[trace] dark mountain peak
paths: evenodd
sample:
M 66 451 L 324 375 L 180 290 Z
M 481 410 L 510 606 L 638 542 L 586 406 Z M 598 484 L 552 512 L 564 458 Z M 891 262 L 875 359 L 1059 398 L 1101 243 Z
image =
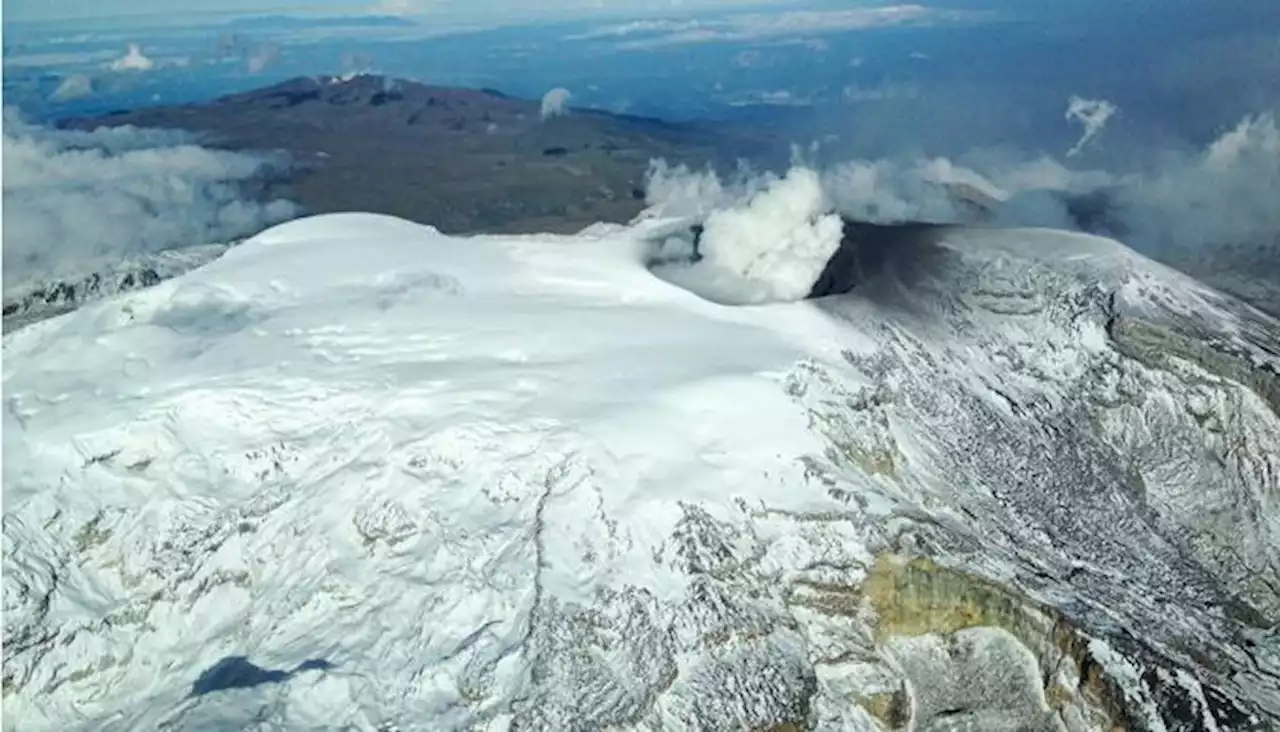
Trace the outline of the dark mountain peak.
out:
M 537 109 L 533 101 L 517 99 L 492 89 L 477 90 L 429 85 L 417 81 L 375 74 L 349 74 L 341 76 L 326 75 L 297 77 L 263 88 L 221 97 L 210 104 L 217 107 L 262 108 L 280 109 L 303 105 L 345 107 L 397 105 L 414 110 L 410 114 L 425 109 L 457 110 L 470 109 L 482 117 L 486 110 L 501 110 L 526 114 Z

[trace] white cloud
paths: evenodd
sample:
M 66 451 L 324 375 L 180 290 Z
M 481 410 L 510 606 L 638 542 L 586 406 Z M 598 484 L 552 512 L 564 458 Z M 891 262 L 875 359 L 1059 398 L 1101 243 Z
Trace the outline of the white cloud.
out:
M 568 103 L 572 95 L 567 89 L 557 87 L 547 92 L 543 97 L 541 101 L 541 117 L 544 120 L 559 116 L 567 115 L 569 111 Z
M 90 96 L 94 93 L 93 81 L 90 76 L 83 74 L 73 74 L 63 79 L 49 98 L 53 101 L 67 101 Z
M 152 69 L 156 65 L 153 60 L 144 55 L 139 44 L 130 43 L 124 56 L 116 59 L 108 64 L 108 68 L 114 71 L 143 71 Z
M 1065 115 L 1066 119 L 1078 122 L 1085 128 L 1081 137 L 1077 142 L 1067 153 L 1067 157 L 1074 157 L 1080 154 L 1086 145 L 1092 141 L 1104 128 L 1113 115 L 1118 111 L 1116 106 L 1105 100 L 1093 100 L 1072 96 L 1069 101 Z
M 133 254 L 233 239 L 294 215 L 295 207 L 282 201 L 264 204 L 242 199 L 239 185 L 264 171 L 264 161 L 250 156 L 198 147 L 186 134 L 133 128 L 105 129 L 93 132 L 56 131 L 27 124 L 15 113 L 6 109 L 3 134 L 3 265 L 5 285 L 78 273 L 105 264 L 116 264 Z

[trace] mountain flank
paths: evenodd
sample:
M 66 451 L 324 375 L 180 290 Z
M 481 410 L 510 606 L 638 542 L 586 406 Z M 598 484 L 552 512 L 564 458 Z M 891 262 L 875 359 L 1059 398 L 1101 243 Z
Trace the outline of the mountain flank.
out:
M 514 98 L 497 91 L 437 87 L 374 75 L 343 77 L 299 77 L 277 85 L 197 104 L 147 108 L 63 121 L 62 126 L 77 129 L 127 125 L 188 130 L 206 135 L 209 145 L 231 150 L 287 151 L 293 163 L 288 173 L 265 183 L 260 195 L 291 198 L 312 214 L 360 210 L 388 214 L 431 225 L 447 233 L 494 232 L 573 232 L 597 221 L 625 221 L 643 209 L 645 173 L 652 159 L 722 168 L 782 147 L 757 134 L 717 123 L 678 123 L 577 108 L 564 115 L 543 120 L 539 102 Z

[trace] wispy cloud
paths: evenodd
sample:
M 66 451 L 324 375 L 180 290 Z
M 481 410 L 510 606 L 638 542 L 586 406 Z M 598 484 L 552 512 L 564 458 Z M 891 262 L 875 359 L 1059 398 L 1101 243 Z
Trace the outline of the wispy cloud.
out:
M 727 100 L 728 105 L 736 107 L 759 106 L 792 107 L 805 107 L 813 105 L 813 100 L 807 97 L 798 95 L 788 90 L 772 90 L 774 91 L 753 92 L 735 96 Z
M 88 75 L 84 74 L 73 74 L 63 79 L 49 98 L 53 101 L 66 101 L 83 98 L 92 95 L 94 91 L 93 79 Z
M 249 74 L 258 74 L 277 64 L 283 55 L 282 46 L 278 43 L 236 33 L 222 33 L 218 37 L 210 55 L 207 51 L 203 54 L 207 62 L 218 63 L 242 63 Z
M 296 214 L 294 205 L 280 201 L 264 204 L 243 198 L 241 184 L 265 172 L 266 161 L 252 156 L 202 148 L 184 133 L 128 128 L 104 129 L 93 132 L 60 131 L 29 125 L 12 110 L 5 110 L 3 138 L 3 260 L 5 285 L 78 273 L 105 263 L 114 265 L 131 255 L 199 244 L 229 241 Z
M 1083 150 L 1104 128 L 1113 115 L 1118 111 L 1116 106 L 1109 101 L 1085 99 L 1078 96 L 1072 96 L 1069 101 L 1065 116 L 1068 120 L 1077 122 L 1082 125 L 1084 129 L 1082 135 L 1076 143 L 1067 153 L 1067 157 L 1074 157 L 1080 154 Z
M 246 59 L 246 69 L 251 74 L 260 73 L 279 61 L 281 54 L 281 47 L 273 43 L 262 43 L 255 46 L 248 51 Z
M 909 83 L 882 83 L 869 86 L 854 84 L 843 87 L 841 91 L 841 98 L 846 101 L 854 103 L 875 102 L 918 98 L 921 94 L 921 89 L 917 84 Z
M 74 52 L 22 53 L 6 54 L 3 59 L 4 66 L 11 69 L 28 68 L 68 68 L 92 65 L 98 65 L 111 60 L 115 57 L 115 53 L 108 51 L 94 51 L 92 52 Z
M 566 40 L 619 40 L 618 48 L 637 49 L 700 43 L 757 41 L 807 34 L 826 34 L 901 25 L 943 21 L 957 17 L 954 12 L 946 12 L 916 4 L 901 4 L 875 7 L 865 7 L 837 10 L 800 10 L 742 13 L 711 20 L 644 20 L 598 27 L 581 34 L 569 36 Z M 820 50 L 826 46 L 815 44 L 815 50 Z
M 643 34 L 675 33 L 696 30 L 703 26 L 703 21 L 693 20 L 680 20 L 659 19 L 655 20 L 639 20 L 616 24 L 603 26 L 589 30 L 584 33 L 567 36 L 564 40 L 598 40 L 623 38 L 634 35 Z
M 366 53 L 352 52 L 344 52 L 340 58 L 340 65 L 343 71 L 343 78 L 353 78 L 358 75 L 375 73 L 376 62 L 372 55 Z
M 404 16 L 422 13 L 426 8 L 426 4 L 417 0 L 380 0 L 371 7 L 368 12 L 375 15 L 381 15 Z

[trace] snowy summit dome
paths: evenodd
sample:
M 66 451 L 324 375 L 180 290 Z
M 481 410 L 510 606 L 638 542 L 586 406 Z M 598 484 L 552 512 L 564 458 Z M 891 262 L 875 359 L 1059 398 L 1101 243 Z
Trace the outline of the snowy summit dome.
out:
M 601 228 L 573 237 L 452 237 L 395 219 L 365 215 L 323 216 L 274 227 L 198 270 L 19 330 L 4 341 L 4 684 L 7 730 L 196 729 L 538 730 L 1243 729 L 1280 713 L 1280 655 L 1266 621 L 1280 616 L 1280 586 L 1261 580 L 1280 565 L 1275 475 L 1280 475 L 1276 322 L 1104 240 L 1042 230 L 944 231 L 912 248 L 868 258 L 848 295 L 802 299 L 841 244 L 841 222 L 796 209 L 809 223 L 804 287 L 742 307 L 720 305 L 651 272 L 643 262 L 654 227 Z M 708 228 L 724 242 L 742 232 L 730 215 Z

